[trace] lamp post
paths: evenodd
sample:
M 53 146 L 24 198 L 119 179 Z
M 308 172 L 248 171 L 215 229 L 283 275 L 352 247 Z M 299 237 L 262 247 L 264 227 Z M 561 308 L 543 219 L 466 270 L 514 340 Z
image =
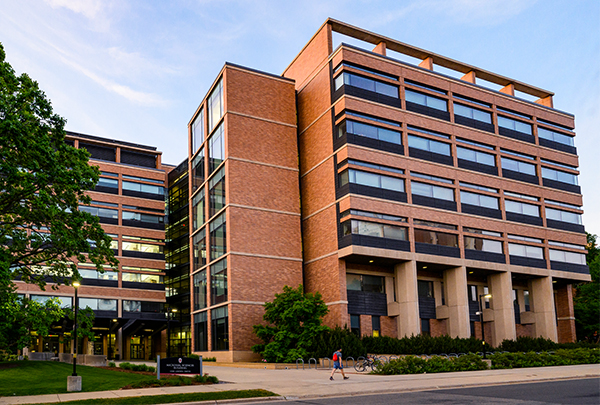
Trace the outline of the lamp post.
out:
M 77 358 L 76 360 L 78 345 L 77 329 L 78 307 L 78 297 L 77 299 L 78 292 L 78 288 L 80 285 L 80 281 L 74 281 L 72 284 L 75 290 L 74 297 L 74 327 L 73 338 L 74 342 L 73 357 L 73 371 L 72 376 L 77 376 L 76 370 L 76 366 Z
M 480 293 L 478 302 L 479 306 L 479 313 L 481 326 L 482 336 L 483 354 L 483 358 L 486 359 L 485 338 L 484 330 L 483 315 L 483 307 L 481 299 L 484 298 L 488 299 L 492 297 L 492 295 L 490 294 L 481 294 Z

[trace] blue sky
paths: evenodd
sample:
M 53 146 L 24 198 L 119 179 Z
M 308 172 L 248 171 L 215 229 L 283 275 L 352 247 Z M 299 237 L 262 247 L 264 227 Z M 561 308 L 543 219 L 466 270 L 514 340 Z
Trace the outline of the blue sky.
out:
M 156 146 L 163 152 L 163 162 L 176 164 L 187 155 L 186 125 L 225 61 L 280 74 L 328 16 L 448 57 L 554 92 L 554 107 L 576 115 L 576 143 L 580 156 L 580 182 L 584 196 L 584 223 L 589 232 L 600 234 L 600 192 L 596 182 L 600 167 L 599 151 L 600 105 L 600 0 L 456 0 L 338 1 L 195 0 L 179 1 L 81 0 L 0 0 L 0 37 L 10 62 L 18 73 L 26 72 L 37 81 L 52 101 L 55 111 L 66 118 L 68 130 Z

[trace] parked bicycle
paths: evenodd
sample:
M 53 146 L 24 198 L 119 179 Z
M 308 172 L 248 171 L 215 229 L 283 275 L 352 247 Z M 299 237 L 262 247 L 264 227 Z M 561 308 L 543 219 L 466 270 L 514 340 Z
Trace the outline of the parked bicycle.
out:
M 372 357 L 368 356 L 366 358 L 360 359 L 356 362 L 354 367 L 356 371 L 361 372 L 368 371 L 372 371 L 376 369 L 381 363 L 376 357 Z

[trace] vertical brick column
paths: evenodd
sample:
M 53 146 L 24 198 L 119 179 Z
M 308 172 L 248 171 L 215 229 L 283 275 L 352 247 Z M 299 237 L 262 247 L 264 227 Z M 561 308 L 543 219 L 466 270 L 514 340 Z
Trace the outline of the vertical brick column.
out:
M 468 305 L 466 267 L 461 266 L 444 271 L 444 285 L 446 289 L 445 299 L 448 309 L 447 332 L 449 336 L 454 337 L 468 338 L 470 335 L 469 310 Z
M 552 282 L 552 278 L 550 276 L 533 279 L 531 282 L 531 293 L 532 303 L 535 321 L 533 329 L 534 337 L 542 337 L 557 341 L 557 331 L 555 319 L 554 302 Z
M 487 276 L 490 289 L 490 293 L 492 294 L 491 303 L 493 318 L 491 334 L 491 346 L 498 346 L 503 340 L 508 339 L 512 340 L 516 339 L 516 332 L 512 294 L 511 272 L 502 272 Z M 486 334 L 486 342 L 488 340 Z
M 396 284 L 397 300 L 399 304 L 398 329 L 398 339 L 407 336 L 416 335 L 420 334 L 419 313 L 418 304 L 417 273 L 416 262 L 412 260 L 395 265 L 394 270 Z
M 576 334 L 574 310 L 573 297 L 573 288 L 572 284 L 568 284 L 561 287 L 556 290 L 556 309 L 558 326 L 557 327 L 557 337 L 559 343 L 567 343 L 576 341 Z

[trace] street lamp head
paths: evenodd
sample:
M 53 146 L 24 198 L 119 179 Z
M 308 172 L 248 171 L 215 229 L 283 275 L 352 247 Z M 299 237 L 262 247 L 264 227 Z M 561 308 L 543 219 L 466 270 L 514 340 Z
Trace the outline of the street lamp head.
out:
M 170 310 L 174 313 L 178 311 L 176 310 L 178 309 L 174 308 Z
M 79 281 L 73 281 L 72 284 L 73 287 L 77 288 L 81 285 Z
M 492 294 L 485 294 L 483 297 L 487 299 L 491 298 L 492 296 Z

